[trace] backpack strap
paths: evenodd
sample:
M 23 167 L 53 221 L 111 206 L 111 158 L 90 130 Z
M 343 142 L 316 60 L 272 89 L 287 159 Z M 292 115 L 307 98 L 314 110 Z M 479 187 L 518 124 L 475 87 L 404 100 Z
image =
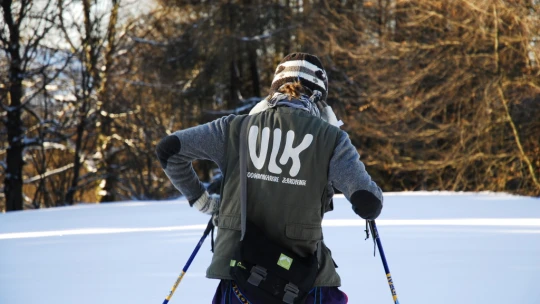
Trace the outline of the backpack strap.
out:
M 244 238 L 246 230 L 247 212 L 247 149 L 248 133 L 247 129 L 250 118 L 247 115 L 243 120 L 241 127 L 239 143 L 239 163 L 240 185 L 241 214 L 241 242 Z

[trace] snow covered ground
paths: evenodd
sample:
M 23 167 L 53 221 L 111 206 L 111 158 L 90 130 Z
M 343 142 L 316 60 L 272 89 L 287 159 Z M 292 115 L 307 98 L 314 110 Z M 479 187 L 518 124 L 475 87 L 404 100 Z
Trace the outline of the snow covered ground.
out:
M 34 303 L 47 304 L 162 303 L 204 230 L 208 218 L 190 208 L 184 200 L 153 202 L 134 202 L 79 206 L 0 214 L 0 304 Z M 540 304 L 540 199 L 501 194 L 428 192 L 386 193 L 384 212 L 377 221 L 381 238 L 401 304 L 510 304 Z M 343 283 L 342 289 L 349 295 L 350 303 L 391 304 L 392 300 L 379 255 L 373 257 L 373 241 L 364 241 L 364 223 L 356 217 L 343 197 L 335 198 L 335 210 L 326 216 L 324 231 L 326 243 L 332 249 Z M 170 302 L 171 303 L 210 303 L 218 281 L 204 279 L 204 273 L 211 256 L 208 238 Z

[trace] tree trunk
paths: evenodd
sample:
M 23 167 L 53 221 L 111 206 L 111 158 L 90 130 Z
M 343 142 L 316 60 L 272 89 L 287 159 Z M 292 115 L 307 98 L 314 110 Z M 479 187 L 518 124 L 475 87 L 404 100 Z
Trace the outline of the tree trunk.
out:
M 7 115 L 7 123 L 6 123 L 8 135 L 7 164 L 6 173 L 4 183 L 5 187 L 6 207 L 6 211 L 23 210 L 23 202 L 22 187 L 23 185 L 22 172 L 24 164 L 23 157 L 22 131 L 21 108 L 21 100 L 23 92 L 22 82 L 19 78 L 20 69 L 17 65 L 12 63 L 10 67 L 10 84 L 8 96 L 9 104 L 9 109 Z
M 22 188 L 23 184 L 22 173 L 24 164 L 23 157 L 23 126 L 21 118 L 21 102 L 23 94 L 23 87 L 22 82 L 23 78 L 22 63 L 20 52 L 20 31 L 19 27 L 20 23 L 16 23 L 13 18 L 11 5 L 12 1 L 5 0 L 1 3 L 3 10 L 4 19 L 9 31 L 9 47 L 10 58 L 8 93 L 8 107 L 6 123 L 8 136 L 7 161 L 6 175 L 4 181 L 4 190 L 6 201 L 6 211 L 23 210 L 23 195 Z M 21 6 L 26 6 L 26 2 L 22 1 Z
M 100 114 L 99 119 L 101 125 L 99 129 L 100 133 L 98 137 L 98 147 L 101 151 L 102 158 L 101 163 L 102 168 L 105 173 L 105 178 L 100 182 L 98 195 L 100 203 L 116 201 L 116 183 L 118 179 L 119 173 L 116 167 L 114 153 L 110 151 L 115 147 L 110 143 L 113 132 L 113 119 L 110 115 L 114 108 L 114 100 L 108 98 L 108 90 L 110 79 L 111 68 L 113 63 L 113 54 L 115 51 L 116 26 L 119 6 L 119 0 L 112 0 L 112 6 L 107 33 L 107 44 L 105 54 L 105 68 L 99 78 L 101 82 L 97 94 L 99 97 L 98 105 L 100 109 L 104 109 L 107 114 Z
M 257 62 L 256 46 L 251 42 L 249 42 L 248 51 L 250 71 L 253 89 L 253 96 L 257 96 L 257 97 L 261 96 L 260 85 L 260 79 L 258 67 Z
M 75 145 L 73 175 L 71 185 L 66 194 L 65 200 L 65 204 L 72 205 L 74 201 L 74 197 L 78 184 L 80 173 L 81 164 L 80 153 L 82 150 L 82 139 L 84 135 L 85 128 L 86 122 L 86 108 L 83 104 L 83 109 L 80 111 L 84 114 L 81 114 L 79 125 L 77 127 L 76 141 Z

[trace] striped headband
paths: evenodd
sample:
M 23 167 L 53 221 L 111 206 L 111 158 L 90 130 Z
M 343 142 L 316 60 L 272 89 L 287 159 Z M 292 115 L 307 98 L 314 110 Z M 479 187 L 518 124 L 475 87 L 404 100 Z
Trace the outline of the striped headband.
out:
M 271 87 L 271 95 L 286 83 L 300 81 L 301 84 L 312 91 L 317 90 L 322 93 L 322 100 L 327 100 L 328 82 L 326 73 L 320 61 L 316 56 L 305 53 L 293 53 L 286 56 L 277 67 L 274 76 Z

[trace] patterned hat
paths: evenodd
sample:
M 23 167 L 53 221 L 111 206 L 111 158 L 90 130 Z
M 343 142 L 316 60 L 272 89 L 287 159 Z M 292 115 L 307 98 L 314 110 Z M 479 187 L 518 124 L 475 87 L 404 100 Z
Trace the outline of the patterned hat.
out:
M 319 90 L 322 94 L 322 100 L 325 101 L 327 97 L 328 85 L 327 75 L 320 61 L 316 56 L 306 53 L 291 53 L 282 59 L 278 66 L 277 66 L 270 90 L 272 95 L 277 90 L 286 83 L 300 81 L 303 86 L 308 88 L 311 90 Z

